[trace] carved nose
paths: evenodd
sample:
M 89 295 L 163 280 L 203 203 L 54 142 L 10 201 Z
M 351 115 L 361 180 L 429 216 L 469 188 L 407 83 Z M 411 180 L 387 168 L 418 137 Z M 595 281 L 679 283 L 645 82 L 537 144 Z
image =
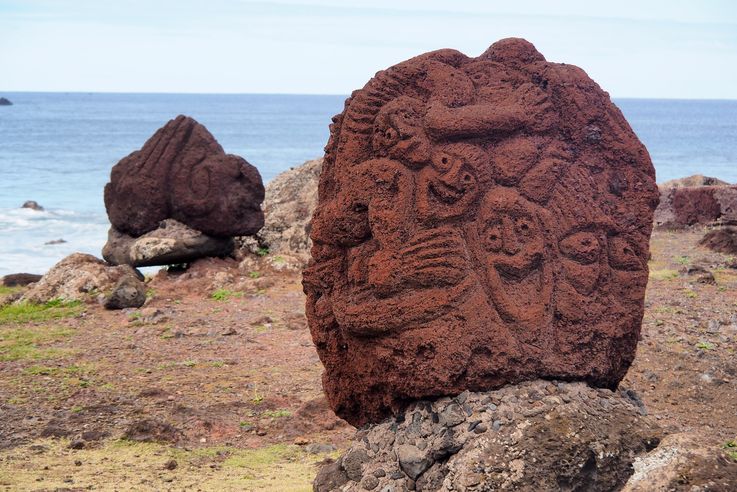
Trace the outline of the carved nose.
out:
M 513 255 L 519 252 L 521 248 L 521 246 L 512 221 L 504 219 L 503 222 L 503 248 L 505 252 L 510 255 Z
M 447 186 L 457 189 L 462 189 L 469 184 L 473 179 L 470 173 L 466 169 L 463 160 L 459 159 L 456 159 L 451 169 L 447 172 L 441 175 L 440 180 Z

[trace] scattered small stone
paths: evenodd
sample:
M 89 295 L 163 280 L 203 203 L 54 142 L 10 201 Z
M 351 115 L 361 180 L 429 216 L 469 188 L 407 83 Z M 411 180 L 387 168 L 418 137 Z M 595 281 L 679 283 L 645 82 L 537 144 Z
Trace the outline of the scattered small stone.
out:
M 481 434 L 487 431 L 488 428 L 486 424 L 482 423 L 479 423 L 473 430 L 474 433 L 477 434 Z
M 223 336 L 230 336 L 235 335 L 239 332 L 232 327 L 226 329 L 220 334 Z
M 76 465 L 74 466 L 80 467 L 78 466 L 82 466 L 82 461 L 78 460 L 75 460 L 74 464 Z
M 361 485 L 364 490 L 372 490 L 376 488 L 379 484 L 379 482 L 378 478 L 372 475 L 369 475 L 364 477 L 361 481 Z
M 84 448 L 85 447 L 85 443 L 84 441 L 80 439 L 75 439 L 77 440 L 73 440 L 69 445 L 69 448 L 72 449 L 79 450 Z
M 499 431 L 499 430 L 503 424 L 501 421 L 502 420 L 495 420 L 492 425 L 492 429 L 495 431 Z
M 172 459 L 168 461 L 167 461 L 164 466 L 164 469 L 169 470 L 175 470 L 178 466 L 178 464 L 176 460 Z
M 313 443 L 305 446 L 305 451 L 311 454 L 324 454 L 334 452 L 337 448 L 332 444 L 317 443 Z

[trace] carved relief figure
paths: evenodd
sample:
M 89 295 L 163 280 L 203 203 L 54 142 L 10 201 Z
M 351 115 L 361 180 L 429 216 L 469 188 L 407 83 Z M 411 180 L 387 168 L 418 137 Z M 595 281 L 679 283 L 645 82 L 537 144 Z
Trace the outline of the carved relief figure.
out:
M 476 59 L 451 49 L 424 54 L 381 72 L 347 100 L 344 113 L 334 118 L 320 182 L 319 200 L 312 224 L 313 260 L 304 273 L 308 319 L 314 342 L 326 370 L 322 381 L 332 407 L 340 416 L 357 425 L 379 420 L 415 398 L 495 388 L 510 382 L 539 377 L 578 379 L 600 386 L 616 386 L 632 360 L 642 317 L 651 219 L 658 195 L 652 166 L 646 151 L 608 97 L 582 70 L 570 65 L 549 63 L 525 40 L 511 39 L 497 42 Z

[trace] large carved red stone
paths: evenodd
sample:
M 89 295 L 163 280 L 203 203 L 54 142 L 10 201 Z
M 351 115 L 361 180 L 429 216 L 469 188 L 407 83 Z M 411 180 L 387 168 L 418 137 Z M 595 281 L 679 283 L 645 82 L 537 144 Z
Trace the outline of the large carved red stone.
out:
M 263 226 L 264 218 L 260 206 L 264 198 L 264 187 L 258 170 L 241 157 L 226 153 L 206 128 L 191 118 L 180 115 L 160 129 L 146 142 L 141 150 L 134 152 L 115 165 L 111 172 L 111 181 L 105 187 L 105 204 L 110 221 L 117 230 L 136 237 L 156 229 L 161 221 L 172 218 L 210 236 L 233 236 L 254 234 Z
M 517 38 L 497 42 L 476 59 L 450 49 L 427 53 L 382 71 L 346 101 L 344 113 L 334 118 L 319 187 L 319 203 L 312 222 L 313 261 L 303 274 L 309 326 L 324 367 L 323 385 L 335 413 L 356 425 L 378 421 L 413 399 L 497 388 L 505 384 L 539 377 L 586 381 L 595 386 L 616 387 L 633 359 L 642 321 L 650 232 L 658 194 L 650 157 L 608 95 L 578 67 L 546 62 L 530 43 Z

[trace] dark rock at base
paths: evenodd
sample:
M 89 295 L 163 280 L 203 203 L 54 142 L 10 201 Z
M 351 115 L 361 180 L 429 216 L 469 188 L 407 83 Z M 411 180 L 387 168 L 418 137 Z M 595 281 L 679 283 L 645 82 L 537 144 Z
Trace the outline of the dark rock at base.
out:
M 145 284 L 137 278 L 133 276 L 123 276 L 114 286 L 111 293 L 106 296 L 103 302 L 103 306 L 107 309 L 115 310 L 113 309 L 137 308 L 142 306 L 146 300 L 146 291 Z
M 117 230 L 135 237 L 156 229 L 162 220 L 172 218 L 208 235 L 223 237 L 254 234 L 263 226 L 264 218 L 260 206 L 264 198 L 264 188 L 258 170 L 241 157 L 226 153 L 206 128 L 191 118 L 180 115 L 160 129 L 137 151 L 124 158 L 112 168 L 110 182 L 105 186 L 104 199 L 110 221 Z
M 10 274 L 6 275 L 2 278 L 2 285 L 8 287 L 25 286 L 39 281 L 42 277 L 42 275 L 33 274 L 27 273 L 18 273 L 14 274 Z
M 43 206 L 39 205 L 36 201 L 30 200 L 25 202 L 24 202 L 21 208 L 25 208 L 30 209 L 37 211 L 43 211 L 45 210 Z
M 209 257 L 225 257 L 232 253 L 235 244 L 231 238 L 217 238 L 208 236 L 183 224 L 172 219 L 167 219 L 159 224 L 158 228 L 139 237 L 132 237 L 111 227 L 108 234 L 108 240 L 102 251 L 103 258 L 110 263 L 116 265 L 127 264 L 135 267 L 178 264 L 188 263 L 200 258 Z
M 0 98 L 0 106 L 10 106 L 14 104 L 9 100 L 7 98 L 1 97 Z
M 583 381 L 599 387 L 616 388 L 634 358 L 642 321 L 653 213 L 659 197 L 650 156 L 610 97 L 580 67 L 547 61 L 528 41 L 513 38 L 499 41 L 475 59 L 452 49 L 426 53 L 383 70 L 346 101 L 344 112 L 334 118 L 319 183 L 318 202 L 311 225 L 312 261 L 303 274 L 310 331 L 324 368 L 323 385 L 334 412 L 354 425 L 377 422 L 398 411 L 406 402 L 471 389 L 478 391 L 541 377 Z
M 737 254 L 737 229 L 731 228 L 720 228 L 709 231 L 705 234 L 703 238 L 699 241 L 699 245 L 703 246 L 713 251 L 731 255 Z
M 53 245 L 64 244 L 68 242 L 65 240 L 60 238 L 60 239 L 53 240 L 45 242 L 44 245 Z
M 607 390 L 594 389 L 583 383 L 554 383 L 538 380 L 487 392 L 466 392 L 455 398 L 447 397 L 413 404 L 397 417 L 359 431 L 345 454 L 335 462 L 320 468 L 313 489 L 319 492 L 335 491 L 358 492 L 367 486 L 381 490 L 406 490 L 414 485 L 417 490 L 524 490 L 547 491 L 574 490 L 619 490 L 633 473 L 633 463 L 657 446 L 662 435 L 661 430 L 624 396 Z M 444 422 L 437 417 L 451 407 L 459 406 L 467 409 L 462 423 Z M 480 424 L 487 428 L 486 432 L 476 434 L 475 430 Z M 504 424 L 495 427 L 496 420 Z

